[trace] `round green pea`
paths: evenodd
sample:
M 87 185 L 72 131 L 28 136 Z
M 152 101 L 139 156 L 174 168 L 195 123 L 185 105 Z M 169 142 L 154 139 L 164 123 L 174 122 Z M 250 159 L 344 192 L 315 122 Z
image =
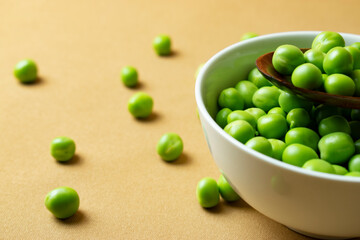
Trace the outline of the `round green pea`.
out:
M 350 46 L 354 47 L 360 50 L 360 42 L 356 42 L 350 45 Z
M 337 132 L 343 132 L 348 134 L 352 133 L 351 132 L 350 126 L 348 122 L 343 116 L 338 115 L 335 115 L 328 117 L 320 121 L 318 128 L 318 133 L 319 131 L 320 136 L 324 136 L 330 133 Z
M 316 151 L 318 150 L 318 143 L 320 139 L 320 138 L 316 132 L 308 128 L 302 127 L 298 127 L 290 130 L 286 133 L 285 138 L 285 142 L 288 146 L 289 145 L 296 143 L 304 145 L 309 147 Z
M 252 98 L 254 94 L 258 89 L 254 83 L 246 80 L 245 80 L 238 82 L 235 87 L 235 89 L 237 89 L 243 98 L 244 100 L 244 109 L 254 107 L 254 105 L 252 101 Z
M 317 67 L 322 71 L 320 72 L 324 72 L 323 67 L 323 61 L 325 57 L 325 53 L 321 51 L 318 49 L 310 49 L 304 53 L 305 61 L 305 62 L 314 64 Z
M 279 89 L 274 87 L 262 87 L 257 90 L 254 94 L 252 99 L 253 103 L 256 107 L 260 108 L 266 112 L 268 112 L 271 108 L 278 107 L 279 105 L 278 99 L 280 94 L 281 93 Z
M 222 128 L 223 128 L 228 124 L 227 119 L 228 115 L 232 112 L 229 108 L 224 108 L 220 110 L 216 115 L 215 120 L 218 125 Z
M 348 173 L 348 171 L 345 167 L 338 165 L 334 164 L 332 165 L 335 171 L 335 174 L 340 175 L 344 175 Z
M 351 46 L 346 46 L 348 47 L 343 47 L 352 55 L 353 61 L 353 69 L 360 69 L 360 50 L 358 48 Z
M 156 36 L 154 40 L 153 41 L 153 47 L 155 51 L 159 56 L 163 56 L 170 55 L 171 53 L 171 40 L 169 36 L 167 35 L 162 34 L 157 36 Z
M 336 47 L 332 49 L 326 54 L 326 55 L 324 59 L 323 66 L 325 72 L 329 75 L 338 73 L 341 74 L 349 74 L 352 72 L 353 68 L 353 58 L 349 51 L 342 47 Z
M 360 96 L 360 69 L 355 69 L 357 70 L 354 70 L 350 76 L 351 76 L 351 77 L 354 82 L 355 86 L 355 94 L 353 95 L 358 96 Z
M 236 120 L 226 125 L 226 126 L 224 129 L 225 133 L 226 132 L 231 136 L 242 143 L 245 144 L 247 141 L 255 136 L 255 131 L 254 129 L 247 121 L 243 120 Z
M 326 79 L 324 83 L 324 87 L 326 92 L 332 94 L 347 96 L 353 96 L 355 92 L 355 84 L 353 80 L 348 76 L 343 74 L 330 74 Z
M 286 144 L 282 141 L 278 139 L 268 139 L 272 147 L 272 157 L 279 160 L 282 160 L 282 156 L 283 152 L 286 147 Z
M 168 161 L 173 161 L 179 158 L 182 153 L 183 149 L 183 142 L 179 135 L 175 133 L 165 133 L 160 139 L 157 144 L 156 148 L 157 152 L 163 160 Z
M 138 73 L 136 69 L 134 67 L 130 66 L 125 66 L 127 67 L 123 67 L 121 71 L 121 79 L 124 85 L 131 88 L 136 86 L 138 82 Z
M 255 117 L 256 121 L 262 116 L 266 115 L 266 112 L 263 110 L 259 108 L 249 108 L 245 110 L 243 110 L 249 113 Z
M 219 203 L 220 194 L 219 193 L 219 189 L 217 183 L 214 179 L 207 177 L 205 177 L 199 181 L 197 185 L 196 192 L 197 199 L 201 206 L 205 208 L 209 208 L 214 207 Z
M 76 213 L 79 207 L 80 201 L 78 194 L 75 190 L 69 187 L 60 187 L 51 191 L 46 195 L 45 200 L 45 205 L 46 207 L 56 218 L 63 219 L 70 217 Z
M 259 36 L 257 33 L 249 32 L 245 33 L 244 33 L 241 38 L 241 41 L 247 40 L 255 37 Z
M 260 135 L 265 137 L 266 138 L 271 138 L 280 139 L 285 136 L 286 133 L 288 129 L 287 121 L 286 120 L 282 115 L 278 114 L 268 114 L 259 118 L 257 123 L 257 127 L 260 134 Z
M 339 33 L 335 32 L 328 31 L 324 31 L 324 32 L 319 33 L 315 38 L 312 43 L 312 49 L 317 49 L 325 53 L 326 53 L 331 49 L 338 46 L 343 47 L 345 46 L 345 42 L 343 38 Z
M 286 114 L 281 107 L 275 107 L 271 109 L 268 111 L 268 114 L 275 114 L 273 113 L 279 114 L 285 117 L 286 117 Z
M 139 118 L 145 118 L 149 116 L 152 112 L 153 104 L 153 100 L 151 96 L 147 94 L 142 92 L 137 92 L 139 93 L 136 93 L 129 99 L 128 104 L 128 109 L 129 111 L 134 117 Z
M 331 164 L 324 160 L 320 159 L 311 159 L 307 161 L 306 161 L 302 167 L 302 168 L 310 170 L 315 171 L 326 173 L 335 174 L 335 170 L 332 164 Z
M 246 146 L 254 150 L 263 154 L 271 157 L 272 155 L 272 146 L 270 142 L 265 138 L 261 136 L 256 136 L 258 137 L 255 137 L 246 142 Z
M 345 174 L 345 176 L 356 177 L 360 177 L 360 172 L 349 172 Z
M 308 111 L 311 109 L 312 109 L 313 103 L 298 96 L 291 93 L 285 91 L 281 91 L 281 93 L 278 99 L 279 104 L 282 109 L 287 113 L 291 111 L 292 109 L 297 108 L 303 108 Z
M 348 164 L 348 168 L 350 172 L 360 172 L 360 154 L 355 154 L 357 155 L 352 156 L 349 161 Z
M 325 135 L 321 138 L 318 144 L 320 154 L 320 158 L 327 161 L 332 164 L 342 164 L 346 162 L 355 152 L 355 147 L 352 139 L 350 135 L 342 132 L 336 132 Z
M 240 199 L 239 195 L 236 193 L 228 182 L 223 175 L 220 175 L 220 176 L 217 183 L 218 184 L 219 192 L 221 196 L 225 201 L 230 202 L 236 201 Z
M 38 69 L 36 64 L 33 60 L 29 59 L 26 59 L 19 61 L 16 65 L 14 69 L 14 75 L 20 82 L 25 84 L 30 83 L 34 83 L 37 79 Z
M 313 64 L 311 63 L 304 63 L 295 68 L 292 74 L 291 79 L 294 86 L 301 88 L 309 89 L 311 90 L 316 89 L 322 86 L 323 82 L 321 70 Z
M 235 110 L 228 115 L 227 119 L 227 123 L 230 123 L 237 120 L 244 120 L 248 122 L 255 130 L 256 128 L 257 121 L 254 116 L 247 112 L 242 110 Z
M 301 108 L 295 108 L 291 110 L 290 110 L 286 116 L 286 119 L 289 125 L 289 127 L 290 129 L 300 127 L 306 127 L 310 125 L 311 119 L 309 114 L 305 109 Z
M 272 83 L 265 78 L 256 67 L 250 71 L 248 76 L 248 80 L 253 83 L 259 88 L 267 86 L 273 86 Z
M 300 144 L 297 143 L 289 145 L 284 149 L 282 157 L 282 161 L 295 166 L 302 167 L 306 161 L 310 160 L 311 159 L 317 159 L 319 158 L 315 150 L 307 146 Z
M 305 60 L 303 52 L 297 47 L 293 45 L 280 45 L 275 51 L 272 60 L 273 65 L 276 71 L 282 74 L 287 75 L 291 75 L 295 68 L 305 62 Z
M 218 98 L 218 103 L 221 108 L 228 108 L 232 110 L 243 110 L 244 106 L 244 100 L 240 93 L 234 88 L 229 88 L 222 90 Z
M 70 138 L 68 137 L 57 137 L 51 142 L 50 151 L 51 149 L 51 154 L 57 161 L 64 162 L 68 161 L 73 158 L 76 148 L 75 142 Z

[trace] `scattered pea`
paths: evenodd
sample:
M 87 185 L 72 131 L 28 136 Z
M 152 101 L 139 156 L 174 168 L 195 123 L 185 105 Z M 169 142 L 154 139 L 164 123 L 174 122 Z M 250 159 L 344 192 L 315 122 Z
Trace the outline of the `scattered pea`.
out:
M 80 200 L 77 192 L 73 189 L 69 187 L 60 187 L 51 191 L 46 195 L 45 200 L 45 205 L 46 207 L 56 218 L 63 219 L 70 217 L 75 214 L 78 210 L 80 202 Z
M 142 92 L 137 92 L 139 93 L 136 93 L 129 99 L 128 104 L 128 109 L 129 111 L 134 117 L 139 118 L 145 118 L 149 116 L 152 112 L 153 104 L 153 100 L 151 96 L 147 94 Z
M 223 175 L 220 175 L 220 176 L 217 183 L 218 184 L 219 192 L 221 196 L 225 201 L 230 202 L 236 201 L 240 199 L 239 195 L 235 192 L 226 179 Z
M 131 88 L 136 86 L 138 82 L 138 73 L 136 69 L 134 67 L 130 66 L 125 66 L 127 67 L 123 67 L 121 71 L 121 78 L 124 85 Z
M 157 152 L 163 160 L 168 161 L 173 161 L 179 158 L 182 153 L 183 149 L 183 142 L 179 135 L 175 133 L 166 133 L 161 137 L 157 144 Z
M 76 148 L 75 142 L 70 138 L 68 137 L 56 137 L 51 143 L 51 148 L 50 146 L 51 154 L 56 160 L 60 162 L 64 162 L 68 161 L 73 158 Z
M 167 35 L 162 34 L 157 36 L 156 36 L 154 40 L 153 41 L 153 47 L 155 51 L 159 56 L 163 56 L 170 55 L 171 53 L 171 40 L 169 36 Z
M 219 203 L 220 194 L 219 193 L 219 189 L 217 183 L 214 179 L 207 177 L 205 177 L 198 182 L 196 191 L 197 199 L 201 206 L 205 208 L 209 208 L 214 207 Z
M 37 80 L 37 76 L 38 70 L 36 63 L 33 60 L 27 59 L 23 60 L 21 60 L 21 61 L 17 63 L 14 69 L 14 74 L 15 76 L 20 82 L 25 84 L 29 83 L 33 83 Z

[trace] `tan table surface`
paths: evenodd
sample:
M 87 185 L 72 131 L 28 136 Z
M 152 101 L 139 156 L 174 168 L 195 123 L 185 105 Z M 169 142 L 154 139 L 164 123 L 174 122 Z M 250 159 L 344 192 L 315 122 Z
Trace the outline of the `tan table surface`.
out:
M 203 177 L 208 176 L 218 179 L 220 173 L 209 152 L 196 111 L 194 92 L 194 74 L 198 66 L 220 50 L 240 40 L 243 33 L 251 31 L 261 34 L 299 30 L 327 30 L 360 34 L 359 21 L 359 1 L 310 0 L 278 1 L 256 0 L 247 1 L 185 0 L 181 1 L 163 0 L 138 0 L 104 1 L 78 0 L 49 1 L 43 0 L 26 1 L 0 0 L 0 213 L 0 239 L 308 239 L 258 213 L 243 201 L 231 204 L 222 201 L 215 209 L 205 210 L 198 204 L 195 194 L 196 183 Z M 64 221 L 57 220 L 44 207 L 44 198 L 48 191 L 63 185 L 72 187 L 78 191 L 81 201 L 79 212 L 73 217 Z M 154 149 L 162 133 L 176 131 L 184 140 L 184 153 L 178 161 L 170 164 L 161 160 Z M 145 91 L 154 97 L 154 115 L 147 121 L 136 121 L 127 111 L 127 101 L 136 91 Z M 68 164 L 59 164 L 49 155 L 49 146 L 52 138 L 63 135 L 72 137 L 78 146 L 75 159 Z M 14 64 L 24 58 L 32 58 L 38 63 L 41 79 L 37 84 L 25 86 L 18 83 L 12 75 Z M 153 38 L 160 33 L 170 34 L 173 41 L 174 56 L 161 58 L 155 55 L 151 45 Z M 127 64 L 138 68 L 141 84 L 137 89 L 129 89 L 123 86 L 119 78 L 120 69 Z

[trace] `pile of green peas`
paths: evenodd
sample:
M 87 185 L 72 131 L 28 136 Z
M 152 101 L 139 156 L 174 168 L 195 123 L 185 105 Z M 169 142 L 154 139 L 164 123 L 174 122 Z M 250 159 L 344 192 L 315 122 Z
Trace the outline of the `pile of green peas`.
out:
M 349 46 L 345 46 L 345 42 L 343 38 L 339 33 L 326 31 L 318 34 L 312 42 L 312 47 L 304 53 L 297 47 L 293 45 L 280 45 L 275 51 L 272 60 L 273 65 L 276 71 L 284 75 L 291 76 L 291 81 L 295 87 L 313 90 L 323 91 L 332 94 L 347 96 L 360 96 L 360 42 L 353 43 Z
M 218 99 L 219 110 L 216 115 L 215 122 L 231 136 L 248 147 L 253 149 L 263 154 L 292 165 L 315 171 L 348 176 L 360 176 L 360 109 L 348 109 L 314 103 L 282 90 L 272 85 L 255 67 L 249 73 L 247 79 L 241 80 L 235 86 L 221 90 Z M 338 44 L 344 40 L 339 33 L 322 32 L 314 40 L 311 50 L 333 52 L 338 51 Z M 296 77 L 296 70 L 303 66 L 314 65 L 313 63 L 293 63 L 280 65 L 284 70 L 283 74 L 292 74 L 293 81 L 298 80 L 308 86 L 317 80 L 304 80 Z M 336 66 L 338 59 L 332 63 L 324 61 L 323 67 L 329 74 Z M 324 89 L 329 89 L 333 87 L 345 90 L 346 86 L 341 86 L 342 82 L 334 85 L 328 84 L 325 80 Z M 275 50 L 273 62 L 279 60 L 275 59 L 280 55 L 291 58 L 292 54 L 285 51 L 277 56 Z M 357 74 L 358 70 L 354 70 L 355 64 L 351 64 L 347 71 Z M 325 78 L 317 66 L 316 68 L 320 73 L 320 79 L 326 79 L 337 73 L 330 74 Z M 303 71 L 304 75 L 314 76 L 313 71 Z M 353 58 L 349 50 L 344 49 L 350 54 L 349 59 Z M 356 87 L 357 80 L 351 80 Z M 360 46 L 360 43 L 356 43 L 352 46 Z

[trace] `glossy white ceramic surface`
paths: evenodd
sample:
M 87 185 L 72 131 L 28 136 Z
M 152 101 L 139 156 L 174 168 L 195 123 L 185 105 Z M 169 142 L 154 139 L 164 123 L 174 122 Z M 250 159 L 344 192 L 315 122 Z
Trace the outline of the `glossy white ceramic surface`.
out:
M 246 79 L 248 72 L 255 67 L 255 59 L 266 52 L 274 51 L 277 46 L 284 44 L 292 44 L 302 48 L 309 48 L 314 38 L 319 32 L 307 32 L 288 32 L 265 35 L 237 43 L 226 48 L 215 55 L 204 65 L 197 78 L 195 92 L 198 109 L 205 136 L 212 155 L 216 163 L 238 194 L 249 204 L 264 215 L 301 233 L 322 238 L 348 238 L 360 236 L 360 178 L 339 176 L 306 170 L 287 164 L 264 155 L 246 147 L 223 131 L 214 120 L 217 110 L 217 98 L 221 90 L 234 85 L 240 80 Z M 342 33 L 347 45 L 356 42 L 360 42 L 360 36 Z

